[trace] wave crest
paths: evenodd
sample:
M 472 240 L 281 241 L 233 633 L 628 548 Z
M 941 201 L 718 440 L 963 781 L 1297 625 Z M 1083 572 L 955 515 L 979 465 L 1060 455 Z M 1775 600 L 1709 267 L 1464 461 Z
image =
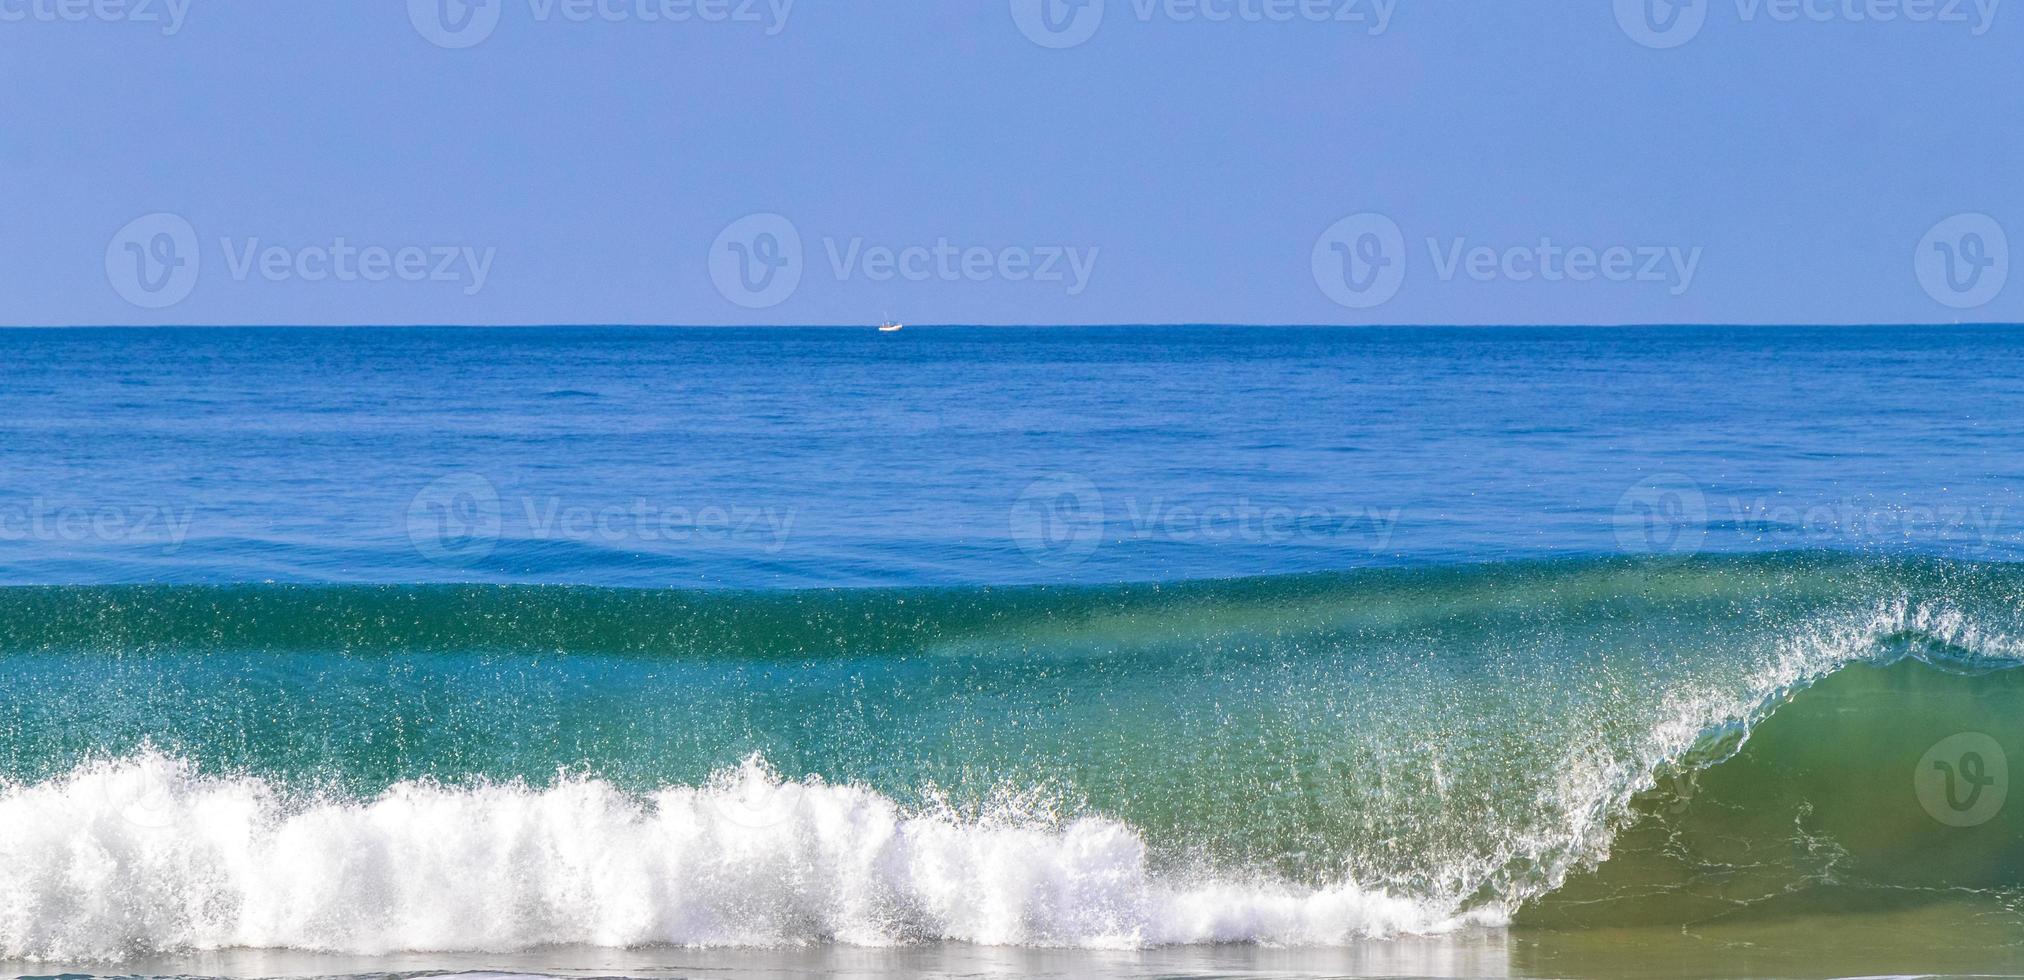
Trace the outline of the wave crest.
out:
M 257 779 L 202 776 L 186 761 L 153 751 L 91 763 L 55 780 L 0 791 L 0 862 L 10 869 L 0 895 L 0 954 L 15 959 L 113 960 L 156 952 L 250 947 L 351 953 L 509 951 L 549 945 L 776 945 L 831 941 L 874 946 L 944 939 L 987 944 L 1114 948 L 1204 942 L 1338 943 L 1364 937 L 1450 930 L 1471 919 L 1353 884 L 1314 890 L 1264 882 L 1166 880 L 1149 870 L 1145 843 L 1129 825 L 1101 818 L 1064 819 L 1014 805 L 967 819 L 945 809 L 909 810 L 865 788 L 782 780 L 756 757 L 698 787 L 674 786 L 639 798 L 595 778 L 566 778 L 549 787 L 404 783 L 370 800 L 290 796 Z

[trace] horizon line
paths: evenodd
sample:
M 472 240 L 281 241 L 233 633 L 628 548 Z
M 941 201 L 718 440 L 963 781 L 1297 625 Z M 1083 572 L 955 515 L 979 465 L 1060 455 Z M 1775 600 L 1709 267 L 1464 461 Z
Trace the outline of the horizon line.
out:
M 1813 322 L 1682 321 L 1607 323 L 1330 323 L 1218 322 L 986 323 L 927 323 L 906 325 L 906 329 L 1042 329 L 1050 330 L 1159 328 L 1368 330 L 1373 329 L 1662 329 L 1701 328 L 1778 329 L 1848 329 L 1877 328 L 1942 329 L 1964 327 L 2021 327 L 2024 321 L 1984 321 L 1922 322 L 1825 321 Z M 0 330 L 246 330 L 268 329 L 333 330 L 374 329 L 419 330 L 661 329 L 674 330 L 876 330 L 876 325 L 845 323 L 781 323 L 777 324 L 624 322 L 524 323 L 388 323 L 316 323 L 0 324 Z

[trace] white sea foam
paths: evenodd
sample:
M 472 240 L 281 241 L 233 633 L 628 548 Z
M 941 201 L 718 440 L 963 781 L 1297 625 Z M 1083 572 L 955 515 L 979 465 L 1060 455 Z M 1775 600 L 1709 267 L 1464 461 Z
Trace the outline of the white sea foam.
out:
M 257 779 L 205 777 L 177 758 L 152 752 L 83 766 L 61 779 L 0 788 L 0 959 L 111 960 L 164 951 L 263 948 L 353 953 L 507 951 L 546 945 L 775 945 L 819 942 L 882 945 L 945 939 L 987 944 L 1109 948 L 1228 941 L 1331 945 L 1368 937 L 1444 931 L 1489 920 L 1346 884 L 1323 890 L 1260 882 L 1170 880 L 1149 870 L 1146 843 L 1132 827 L 1106 818 L 1060 820 L 1012 806 L 979 817 L 907 809 L 865 787 L 783 782 L 755 758 L 699 787 L 673 787 L 639 798 L 594 778 L 565 779 L 550 787 L 400 785 L 371 800 L 292 797 Z

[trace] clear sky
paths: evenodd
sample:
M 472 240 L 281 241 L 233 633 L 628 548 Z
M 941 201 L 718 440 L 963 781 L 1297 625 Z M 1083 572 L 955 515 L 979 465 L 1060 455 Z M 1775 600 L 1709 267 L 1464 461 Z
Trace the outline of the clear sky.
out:
M 1929 322 L 2024 320 L 2024 268 L 2007 277 L 2011 242 L 2024 249 L 2024 9 L 1989 0 L 1155 0 L 406 0 L 0 0 L 0 324 L 283 323 L 870 323 L 887 314 L 911 323 L 1346 323 Z

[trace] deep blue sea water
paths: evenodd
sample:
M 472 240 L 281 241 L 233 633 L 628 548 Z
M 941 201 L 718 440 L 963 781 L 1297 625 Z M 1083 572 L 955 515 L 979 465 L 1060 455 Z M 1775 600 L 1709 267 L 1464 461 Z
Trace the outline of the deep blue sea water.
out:
M 0 334 L 0 582 L 524 582 L 728 588 L 1180 580 L 1560 555 L 1830 548 L 2013 559 L 2024 540 L 2024 333 L 1998 328 L 1309 329 L 1149 327 L 1072 329 L 918 328 L 887 336 L 863 329 L 342 329 L 11 330 Z
M 1316 329 L 1148 328 L 859 330 L 0 330 L 0 974 L 414 975 L 476 967 L 568 976 L 856 972 L 873 975 L 1506 974 L 1617 976 L 2024 971 L 2024 812 L 2009 784 L 2024 747 L 2024 333 L 2002 328 Z

